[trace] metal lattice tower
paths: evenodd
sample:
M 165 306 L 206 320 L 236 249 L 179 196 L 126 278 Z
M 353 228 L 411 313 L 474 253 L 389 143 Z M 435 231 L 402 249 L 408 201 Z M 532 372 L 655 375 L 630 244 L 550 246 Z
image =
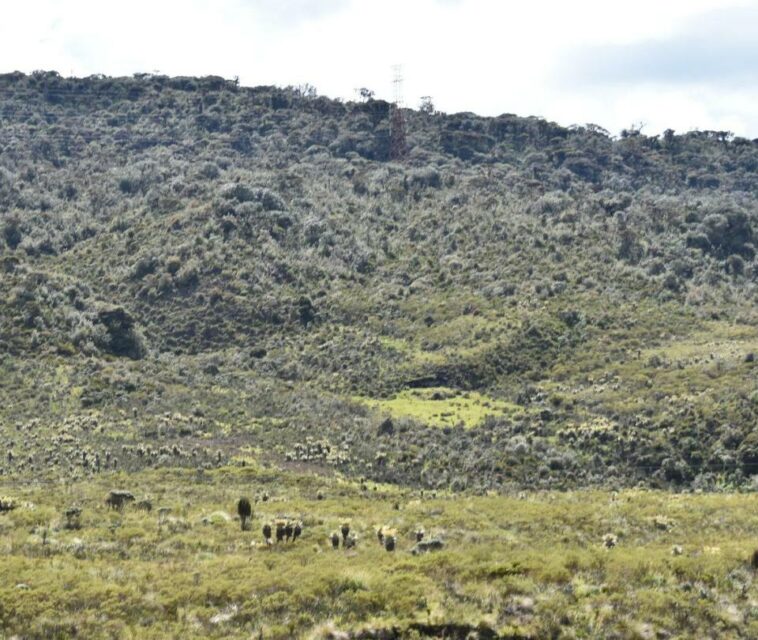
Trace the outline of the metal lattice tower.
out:
M 403 82 L 402 69 L 401 65 L 393 65 L 393 102 L 391 106 L 390 119 L 390 155 L 393 160 L 398 160 L 404 158 L 407 150 L 405 121 L 403 111 Z

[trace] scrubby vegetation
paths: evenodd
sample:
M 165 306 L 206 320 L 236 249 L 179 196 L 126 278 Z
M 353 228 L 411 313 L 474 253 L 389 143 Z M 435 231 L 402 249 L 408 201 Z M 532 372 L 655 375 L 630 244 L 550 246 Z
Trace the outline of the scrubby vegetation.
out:
M 206 597 L 187 582 L 194 599 L 175 601 L 130 618 L 110 613 L 108 619 L 165 633 L 229 634 L 208 622 L 214 614 L 238 620 L 240 634 L 272 624 L 275 608 L 240 614 L 253 587 L 237 579 L 244 564 L 232 536 L 258 536 L 267 522 L 275 545 L 277 520 L 301 525 L 302 543 L 287 553 L 315 573 L 309 539 L 330 548 L 332 532 L 340 549 L 352 540 L 367 572 L 379 562 L 395 562 L 409 570 L 385 575 L 369 589 L 321 583 L 337 570 L 331 563 L 309 597 L 325 603 L 321 588 L 350 593 L 350 607 L 319 604 L 307 620 L 288 622 L 299 634 L 320 624 L 353 625 L 398 607 L 398 624 L 428 624 L 443 617 L 397 601 L 396 577 L 418 594 L 446 574 L 456 590 L 484 589 L 485 577 L 466 574 L 463 557 L 473 566 L 508 523 L 458 527 L 469 546 L 445 546 L 443 555 L 420 553 L 412 562 L 445 565 L 428 574 L 409 569 L 404 529 L 363 493 L 339 515 L 331 483 L 317 505 L 279 513 L 241 482 L 213 490 L 198 480 L 267 465 L 306 487 L 321 477 L 394 486 L 401 506 L 411 489 L 459 497 L 453 508 L 524 509 L 505 497 L 523 490 L 693 489 L 708 492 L 750 491 L 758 474 L 757 292 L 758 142 L 708 130 L 647 136 L 632 128 L 615 137 L 595 125 L 564 127 L 536 118 L 405 111 L 408 149 L 401 161 L 391 157 L 390 104 L 376 99 L 347 104 L 295 88 L 243 87 L 221 78 L 136 77 L 67 79 L 52 72 L 0 75 L 0 494 L 0 525 L 8 528 L 14 570 L 42 571 L 18 540 L 34 517 L 19 507 L 18 482 L 39 482 L 24 499 L 39 505 L 49 537 L 54 503 L 65 537 L 86 530 L 98 546 L 124 527 L 138 539 L 159 519 L 184 539 L 180 557 L 191 582 L 195 516 L 224 523 L 244 495 L 252 513 L 211 545 L 220 569 L 229 561 L 232 597 Z M 538 610 L 533 624 L 498 617 L 504 596 L 489 592 L 490 604 L 466 594 L 447 620 L 485 620 L 490 629 L 516 624 L 526 636 L 561 635 Z M 648 540 L 634 530 L 594 530 L 590 537 L 607 558 L 625 556 L 625 535 L 644 548 Z M 149 538 L 124 559 L 123 570 L 149 582 L 160 539 Z M 193 478 L 192 501 L 179 516 L 156 512 L 175 477 Z M 711 567 L 710 590 L 752 552 L 735 545 Z M 562 601 L 575 575 L 607 594 L 576 549 L 578 570 L 562 569 Z M 1 609 L 4 625 L 30 624 L 40 611 L 21 603 L 18 609 Z M 70 622 L 91 635 L 96 614 L 74 614 L 86 599 L 71 598 Z M 369 526 L 385 527 L 391 553 L 362 541 Z M 38 636 L 71 634 L 69 627 L 51 630 L 58 617 L 42 616 Z M 647 634 L 620 626 L 625 616 L 607 613 L 610 634 Z M 111 490 L 133 493 L 93 519 Z M 681 563 L 694 568 L 688 552 L 707 543 L 682 538 Z M 569 553 L 572 542 L 554 534 L 551 553 Z M 743 636 L 750 625 L 747 605 L 736 603 Z M 284 562 L 274 549 L 268 560 L 253 554 L 257 567 Z M 617 569 L 628 578 L 639 556 L 631 555 Z M 676 576 L 669 558 L 660 579 L 669 587 Z M 688 606 L 669 593 L 667 603 L 691 616 Z M 721 498 L 690 498 L 699 510 Z M 530 599 L 545 576 L 531 573 Z M 150 487 L 143 495 L 132 488 L 139 477 Z M 134 606 L 137 591 L 114 598 Z M 65 483 L 67 495 L 42 490 Z M 666 494 L 627 494 L 662 501 Z M 361 509 L 378 510 L 370 525 Z M 111 580 L 93 568 L 91 580 Z M 279 610 L 294 606 L 283 594 Z
M 407 112 L 409 150 L 404 163 L 388 161 L 388 104 L 376 100 L 345 104 L 294 89 L 244 88 L 219 78 L 161 77 L 63 79 L 53 72 L 1 77 L 0 199 L 3 232 L 0 337 L 3 347 L 3 415 L 10 454 L 6 470 L 59 474 L 78 467 L 222 464 L 248 443 L 294 461 L 333 465 L 348 472 L 432 488 L 501 488 L 515 483 L 559 487 L 594 484 L 737 486 L 750 482 L 758 460 L 751 433 L 756 417 L 754 352 L 758 347 L 755 250 L 757 145 L 716 131 L 647 137 L 632 129 L 616 140 L 596 126 L 565 128 L 539 119 Z M 68 443 L 68 453 L 39 452 L 51 436 Z M 93 419 L 99 425 L 77 436 L 77 426 Z

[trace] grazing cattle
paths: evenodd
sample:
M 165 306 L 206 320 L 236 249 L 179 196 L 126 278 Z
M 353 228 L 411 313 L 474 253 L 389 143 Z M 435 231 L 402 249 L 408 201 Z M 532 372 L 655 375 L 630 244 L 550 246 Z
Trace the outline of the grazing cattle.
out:
M 272 528 L 270 523 L 265 523 L 262 530 L 263 535 L 264 539 L 267 543 L 271 543 L 272 532 Z
M 241 497 L 238 502 L 237 507 L 237 511 L 240 518 L 241 524 L 241 528 L 243 531 L 246 530 L 248 521 L 252 515 L 252 507 L 250 502 L 248 498 Z
M 135 507 L 148 513 L 152 512 L 152 504 L 150 500 L 144 499 L 135 504 Z
M 391 552 L 395 550 L 395 546 L 396 542 L 394 535 L 386 535 L 384 539 L 384 547 L 386 551 Z
M 283 541 L 285 536 L 285 530 L 286 524 L 283 520 L 276 521 L 276 527 L 275 531 L 276 537 L 276 542 L 279 543 Z
M 347 539 L 350 532 L 350 527 L 348 523 L 343 523 L 341 527 L 341 530 L 343 542 L 343 547 L 346 543 Z
M 751 566 L 754 570 L 758 570 L 758 549 L 753 552 L 753 553 L 751 557 Z
M 339 547 L 340 541 L 340 537 L 339 535 L 336 531 L 331 534 L 330 538 L 333 549 L 337 550 Z
M 293 531 L 293 542 L 297 540 L 297 539 L 302 533 L 302 525 L 300 522 L 296 522 L 294 526 Z
M 121 511 L 127 502 L 133 502 L 135 499 L 134 495 L 130 492 L 122 490 L 113 490 L 109 492 L 105 502 L 109 508 Z
M 425 533 L 423 529 L 418 529 L 415 533 L 416 542 L 420 542 L 423 540 Z
M 285 538 L 286 542 L 289 542 L 293 535 L 294 526 L 292 522 L 288 521 L 287 521 L 285 525 Z

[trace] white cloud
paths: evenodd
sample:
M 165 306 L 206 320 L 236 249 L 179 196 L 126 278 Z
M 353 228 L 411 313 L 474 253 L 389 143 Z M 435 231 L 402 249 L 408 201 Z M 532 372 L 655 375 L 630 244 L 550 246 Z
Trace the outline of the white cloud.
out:
M 29 0 L 6 10 L 6 19 L 0 25 L 0 57 L 6 70 L 56 69 L 62 73 L 122 75 L 157 70 L 165 74 L 239 76 L 243 84 L 313 84 L 324 94 L 352 99 L 354 88 L 368 86 L 384 97 L 391 97 L 391 65 L 404 63 L 406 103 L 415 107 L 421 95 L 431 95 L 438 107 L 448 112 L 464 110 L 493 115 L 505 112 L 544 116 L 564 124 L 595 122 L 615 132 L 637 121 L 647 122 L 646 132 L 656 133 L 666 128 L 729 128 L 742 135 L 758 136 L 758 117 L 755 113 L 756 92 L 746 86 L 717 87 L 715 80 L 703 79 L 696 84 L 671 80 L 656 88 L 642 73 L 623 82 L 562 82 L 558 72 L 585 51 L 644 51 L 645 42 L 676 42 L 687 24 L 719 14 L 724 20 L 718 27 L 723 34 L 731 28 L 728 7 L 758 7 L 758 2 L 711 0 L 622 0 L 614 2 L 595 0 L 514 2 L 501 0 L 215 0 L 105 2 L 92 0 L 73 1 Z

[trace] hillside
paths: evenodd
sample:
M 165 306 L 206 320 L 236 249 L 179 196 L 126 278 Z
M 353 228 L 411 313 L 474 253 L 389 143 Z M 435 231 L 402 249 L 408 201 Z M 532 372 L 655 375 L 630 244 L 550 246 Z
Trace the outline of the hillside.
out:
M 758 142 L 708 130 L 651 137 L 630 129 L 617 138 L 593 124 L 567 128 L 533 117 L 445 114 L 405 110 L 408 152 L 402 161 L 390 160 L 390 105 L 379 100 L 347 104 L 293 88 L 246 88 L 221 78 L 107 77 L 64 79 L 54 72 L 0 75 L 0 437 L 5 477 L 48 479 L 181 466 L 202 469 L 261 460 L 284 467 L 440 490 L 648 486 L 711 489 L 747 487 L 758 472 L 758 311 Z

